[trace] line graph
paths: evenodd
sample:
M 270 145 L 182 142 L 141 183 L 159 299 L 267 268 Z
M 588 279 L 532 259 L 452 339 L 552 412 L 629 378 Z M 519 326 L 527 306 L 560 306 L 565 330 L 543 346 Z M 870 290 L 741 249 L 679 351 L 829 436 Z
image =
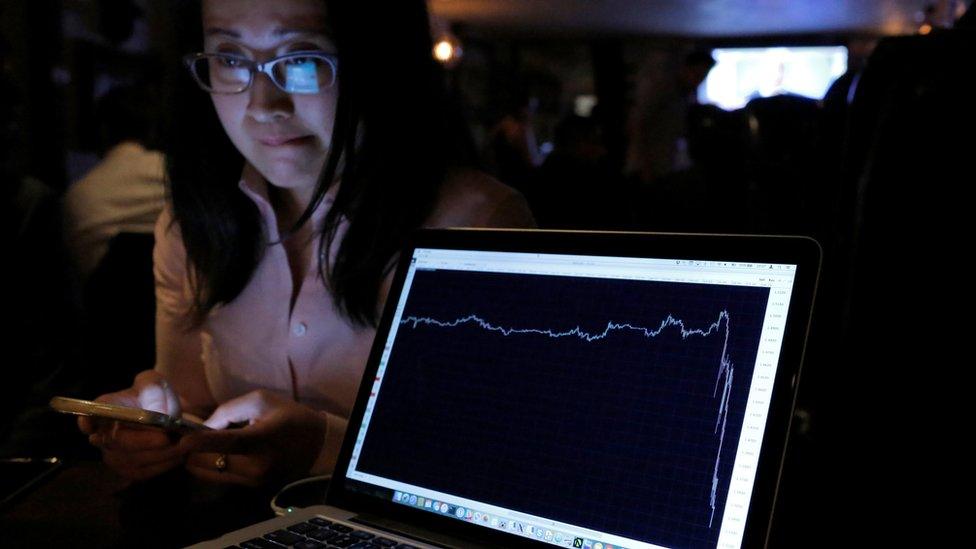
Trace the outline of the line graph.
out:
M 718 473 L 724 439 L 728 410 L 728 396 L 732 386 L 733 370 L 727 351 L 731 320 L 728 311 L 723 310 L 719 314 L 717 320 L 706 329 L 688 329 L 683 321 L 669 314 L 656 329 L 625 323 L 608 322 L 605 329 L 598 333 L 586 332 L 579 326 L 563 331 L 556 331 L 546 328 L 506 328 L 494 325 L 474 313 L 451 321 L 443 321 L 427 317 L 418 317 L 412 316 L 401 318 L 400 325 L 409 325 L 416 330 L 418 325 L 430 325 L 442 328 L 453 328 L 463 324 L 472 323 L 487 331 L 499 332 L 504 336 L 530 334 L 547 336 L 551 338 L 577 337 L 588 342 L 605 339 L 612 331 L 629 330 L 641 333 L 648 338 L 657 337 L 666 329 L 673 326 L 679 328 L 682 340 L 692 336 L 706 337 L 719 332 L 724 321 L 724 338 L 713 397 L 717 396 L 719 384 L 724 373 L 725 378 L 715 424 L 715 432 L 719 439 L 718 450 L 716 454 L 712 485 L 709 501 L 710 510 L 709 527 L 713 525 L 717 491 L 719 480 Z
M 714 547 L 726 502 L 769 292 L 769 288 L 556 276 L 417 269 L 401 314 L 357 466 L 361 471 L 570 524 L 672 547 Z

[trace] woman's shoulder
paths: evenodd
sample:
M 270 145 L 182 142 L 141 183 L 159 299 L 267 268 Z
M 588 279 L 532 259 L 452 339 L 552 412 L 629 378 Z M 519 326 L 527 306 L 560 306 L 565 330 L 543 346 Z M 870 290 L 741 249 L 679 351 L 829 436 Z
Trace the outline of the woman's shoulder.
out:
M 155 244 L 154 249 L 154 260 L 157 264 L 166 263 L 177 265 L 182 269 L 184 266 L 186 253 L 179 224 L 176 220 L 171 205 L 167 200 L 155 224 L 154 231 Z
M 157 241 L 164 239 L 172 239 L 181 240 L 180 230 L 179 225 L 175 219 L 174 213 L 172 209 L 172 205 L 167 199 L 156 221 L 154 228 L 154 235 Z
M 465 168 L 451 170 L 447 175 L 440 191 L 437 204 L 426 225 L 430 227 L 501 227 L 530 228 L 536 225 L 525 198 L 517 191 L 481 171 Z

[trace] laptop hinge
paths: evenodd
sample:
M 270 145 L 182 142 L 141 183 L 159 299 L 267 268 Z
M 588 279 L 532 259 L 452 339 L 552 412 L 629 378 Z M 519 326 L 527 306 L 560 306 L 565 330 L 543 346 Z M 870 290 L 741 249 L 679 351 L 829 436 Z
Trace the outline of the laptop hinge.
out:
M 455 547 L 463 547 L 475 549 L 487 549 L 491 547 L 474 541 L 444 534 L 374 515 L 363 513 L 352 517 L 349 521 L 372 527 L 421 542 L 446 548 Z

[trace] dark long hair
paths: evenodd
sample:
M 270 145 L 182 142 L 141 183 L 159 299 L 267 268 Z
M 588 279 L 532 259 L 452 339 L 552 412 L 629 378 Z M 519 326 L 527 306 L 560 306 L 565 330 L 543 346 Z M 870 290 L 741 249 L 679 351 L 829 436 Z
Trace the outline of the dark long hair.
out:
M 442 75 L 433 58 L 426 4 L 423 0 L 399 0 L 392 2 L 325 0 L 330 30 L 337 49 L 339 70 L 336 115 L 329 156 L 309 207 L 296 224 L 295 230 L 307 221 L 334 181 L 341 181 L 319 242 L 319 272 L 328 283 L 342 313 L 359 325 L 376 325 L 379 287 L 407 233 L 420 226 L 433 209 L 441 183 L 450 167 L 468 163 L 469 139 L 456 132 L 461 126 L 453 122 Z M 168 149 L 168 170 L 175 221 L 181 229 L 193 281 L 194 317 L 198 323 L 216 306 L 232 301 L 247 285 L 267 246 L 257 208 L 237 187 L 244 161 L 223 131 L 207 96 L 198 89 L 187 75 L 178 75 L 171 145 Z M 196 13 L 179 15 L 181 31 L 194 37 L 187 52 L 199 50 L 201 38 L 199 3 L 194 1 Z M 341 243 L 334 242 L 339 226 L 348 221 Z M 333 245 L 338 245 L 334 262 L 327 261 Z

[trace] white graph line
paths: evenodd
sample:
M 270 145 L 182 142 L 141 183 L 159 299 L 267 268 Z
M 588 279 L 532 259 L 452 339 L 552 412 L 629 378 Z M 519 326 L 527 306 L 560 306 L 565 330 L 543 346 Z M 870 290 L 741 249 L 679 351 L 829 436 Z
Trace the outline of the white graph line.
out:
M 477 315 L 473 314 L 450 321 L 443 321 L 427 317 L 418 317 L 412 316 L 401 318 L 400 325 L 410 325 L 415 329 L 420 325 L 451 328 L 464 324 L 475 324 L 484 330 L 498 332 L 505 336 L 516 334 L 536 334 L 553 338 L 574 337 L 590 342 L 606 338 L 613 331 L 628 330 L 638 332 L 649 338 L 656 337 L 667 328 L 676 327 L 680 329 L 682 340 L 694 336 L 706 337 L 719 332 L 724 321 L 725 328 L 722 352 L 715 387 L 713 391 L 713 398 L 718 397 L 718 387 L 724 376 L 724 380 L 714 432 L 719 439 L 719 444 L 714 466 L 709 504 L 711 509 L 709 524 L 710 529 L 714 518 L 719 480 L 718 473 L 726 426 L 733 375 L 733 366 L 727 353 L 730 330 L 730 314 L 724 310 L 719 313 L 717 320 L 706 329 L 688 329 L 683 321 L 669 314 L 656 329 L 638 326 L 628 323 L 620 323 L 608 322 L 606 327 L 602 332 L 592 333 L 584 331 L 580 326 L 564 331 L 554 331 L 550 329 L 528 328 L 507 328 L 494 325 Z

